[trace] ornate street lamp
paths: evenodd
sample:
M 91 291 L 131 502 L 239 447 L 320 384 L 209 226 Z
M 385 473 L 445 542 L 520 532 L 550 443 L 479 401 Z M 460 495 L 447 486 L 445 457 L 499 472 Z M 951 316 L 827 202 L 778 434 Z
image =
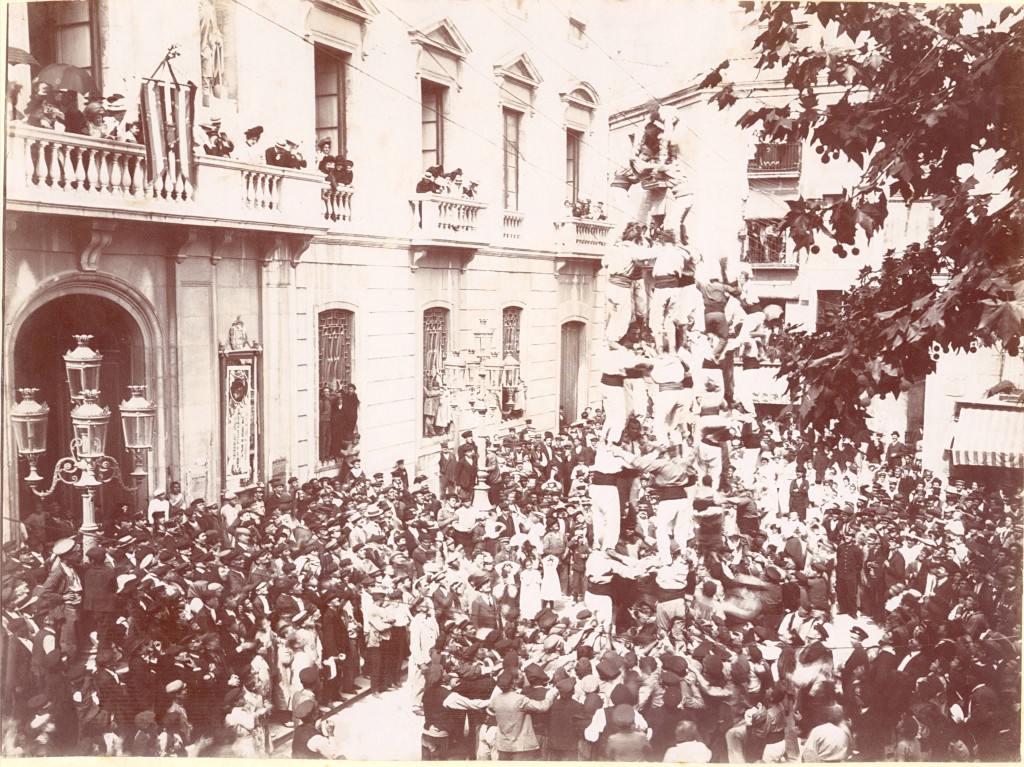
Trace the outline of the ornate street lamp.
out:
M 513 388 L 519 385 L 520 371 L 520 362 L 513 356 L 509 353 L 504 359 L 502 364 L 503 372 L 503 384 L 505 388 Z
M 120 407 L 125 446 L 132 454 L 135 464 L 132 476 L 140 479 L 148 474 L 143 467 L 143 453 L 152 449 L 155 420 L 156 406 L 145 398 L 146 387 L 141 385 L 132 385 L 128 387 L 132 396 L 129 400 L 121 402 Z
M 87 390 L 99 391 L 100 368 L 102 360 L 102 355 L 90 348 L 88 344 L 95 337 L 91 335 L 76 335 L 72 337 L 77 341 L 77 347 L 69 351 L 64 357 L 70 394 L 72 401 L 77 403 L 82 401 L 82 392 Z
M 11 420 L 14 426 L 16 443 L 19 455 L 27 459 L 30 466 L 30 474 L 25 480 L 31 485 L 44 480 L 37 472 L 38 457 L 46 451 L 49 410 L 47 405 L 36 402 L 35 397 L 38 393 L 37 388 L 23 388 L 18 390 L 22 399 L 11 409 Z
M 58 459 L 49 489 L 40 490 L 38 486 L 45 479 L 37 473 L 38 458 L 46 449 L 48 405 L 34 401 L 38 389 L 31 388 L 19 389 L 22 399 L 11 411 L 18 453 L 30 463 L 30 474 L 24 479 L 34 494 L 41 498 L 51 496 L 59 482 L 78 488 L 82 493 L 82 554 L 92 547 L 97 529 L 93 504 L 95 488 L 114 480 L 123 488 L 133 492 L 138 489 L 148 474 L 142 467 L 142 452 L 152 449 L 155 406 L 144 398 L 145 386 L 129 386 L 132 397 L 121 404 L 122 426 L 125 438 L 125 447 L 132 452 L 136 467 L 132 474 L 136 481 L 125 485 L 117 460 L 104 453 L 110 417 L 110 409 L 99 405 L 99 370 L 102 356 L 87 346 L 92 335 L 74 336 L 79 345 L 64 356 L 70 393 L 76 405 L 70 413 L 74 436 L 70 445 L 71 456 Z

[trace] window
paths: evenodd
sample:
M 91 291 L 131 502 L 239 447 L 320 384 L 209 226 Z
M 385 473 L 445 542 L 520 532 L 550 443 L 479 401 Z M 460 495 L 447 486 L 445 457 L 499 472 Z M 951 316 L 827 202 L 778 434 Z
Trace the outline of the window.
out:
M 821 330 L 830 324 L 841 318 L 844 301 L 844 292 L 836 290 L 817 290 L 816 330 Z
M 782 219 L 764 218 L 746 220 L 746 237 L 742 261 L 752 264 L 784 264 L 787 260 L 785 235 L 778 229 Z
M 316 123 L 317 142 L 328 137 L 332 142 L 332 150 L 334 154 L 346 155 L 346 80 L 348 56 L 339 50 L 317 45 L 315 49 L 314 67 L 315 71 Z
M 582 133 L 572 129 L 566 129 L 566 200 L 571 203 L 577 203 L 579 196 L 580 164 L 580 153 L 582 142 Z
M 423 320 L 423 389 L 424 393 L 423 408 L 423 433 L 425 437 L 439 436 L 447 432 L 450 425 L 450 417 L 446 417 L 446 408 L 442 409 L 443 389 L 445 370 L 445 362 L 448 352 L 449 320 L 449 311 L 444 308 L 430 308 L 424 311 Z
M 53 63 L 65 63 L 79 67 L 89 72 L 100 89 L 99 38 L 95 0 L 62 0 L 58 2 L 30 3 L 28 7 L 29 43 L 32 55 L 44 66 Z
M 445 87 L 423 79 L 421 86 L 422 165 L 423 169 L 436 165 L 443 165 L 444 159 L 444 107 Z
M 522 309 L 518 307 L 505 307 L 502 313 L 502 363 L 510 357 L 515 359 L 520 365 L 518 372 L 505 371 L 502 386 L 502 419 L 507 421 L 522 418 L 525 406 L 525 389 L 521 377 L 521 366 L 522 361 L 520 341 Z
M 504 172 L 503 176 L 504 190 L 504 204 L 505 210 L 518 211 L 519 189 L 520 133 L 521 113 L 507 108 L 503 110 L 504 125 L 503 134 L 504 158 Z
M 319 391 L 320 425 L 319 456 L 321 461 L 328 461 L 337 455 L 337 446 L 332 446 L 331 407 L 337 403 L 341 386 L 352 382 L 353 336 L 354 313 L 346 310 L 332 309 L 320 313 L 318 322 L 319 356 Z

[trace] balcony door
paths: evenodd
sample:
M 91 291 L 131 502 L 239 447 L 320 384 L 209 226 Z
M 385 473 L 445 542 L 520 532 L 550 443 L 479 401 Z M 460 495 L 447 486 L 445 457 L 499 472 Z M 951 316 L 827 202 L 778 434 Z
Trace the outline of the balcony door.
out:
M 581 380 L 581 370 L 584 366 L 585 344 L 585 323 L 578 321 L 568 321 L 561 326 L 560 387 L 559 407 L 560 411 L 560 423 L 571 423 L 577 419 L 579 412 L 579 392 Z

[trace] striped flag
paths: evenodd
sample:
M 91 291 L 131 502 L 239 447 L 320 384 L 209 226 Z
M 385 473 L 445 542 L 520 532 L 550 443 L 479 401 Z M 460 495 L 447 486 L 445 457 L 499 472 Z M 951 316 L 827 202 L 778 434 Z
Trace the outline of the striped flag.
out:
M 153 185 L 154 195 L 160 197 L 191 198 L 193 186 L 192 140 L 194 117 L 194 100 L 196 86 L 190 82 L 185 84 L 151 79 L 143 80 L 140 97 L 141 112 L 147 152 L 148 176 Z

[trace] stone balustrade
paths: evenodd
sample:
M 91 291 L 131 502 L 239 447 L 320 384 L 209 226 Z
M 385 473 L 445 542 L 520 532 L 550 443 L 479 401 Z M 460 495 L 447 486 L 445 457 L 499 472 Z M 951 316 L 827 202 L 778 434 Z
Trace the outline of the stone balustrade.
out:
M 349 186 L 331 187 L 329 183 L 324 183 L 322 190 L 323 207 L 325 220 L 332 222 L 352 222 L 352 202 L 355 191 L 353 187 Z
M 602 256 L 609 243 L 610 233 L 613 225 L 606 222 L 583 219 L 569 218 L 554 222 L 556 234 L 556 245 L 564 252 L 569 252 L 581 255 Z
M 520 241 L 522 234 L 524 215 L 520 213 L 512 211 L 503 211 L 502 236 L 505 241 Z
M 8 133 L 7 205 L 13 209 L 58 209 L 63 207 L 106 215 L 136 216 L 179 223 L 230 223 L 239 227 L 291 231 L 310 228 L 325 229 L 324 201 L 322 196 L 323 176 L 318 173 L 251 164 L 229 158 L 198 155 L 191 169 L 182 168 L 171 151 L 159 173 L 149 173 L 147 150 L 142 145 L 61 132 L 14 122 Z M 350 202 L 339 202 L 337 207 L 350 209 Z
M 485 244 L 490 239 L 481 231 L 480 213 L 487 208 L 486 204 L 475 200 L 443 197 L 439 195 L 426 194 L 413 196 L 410 200 L 413 238 L 416 242 L 428 244 L 432 241 L 471 245 Z

